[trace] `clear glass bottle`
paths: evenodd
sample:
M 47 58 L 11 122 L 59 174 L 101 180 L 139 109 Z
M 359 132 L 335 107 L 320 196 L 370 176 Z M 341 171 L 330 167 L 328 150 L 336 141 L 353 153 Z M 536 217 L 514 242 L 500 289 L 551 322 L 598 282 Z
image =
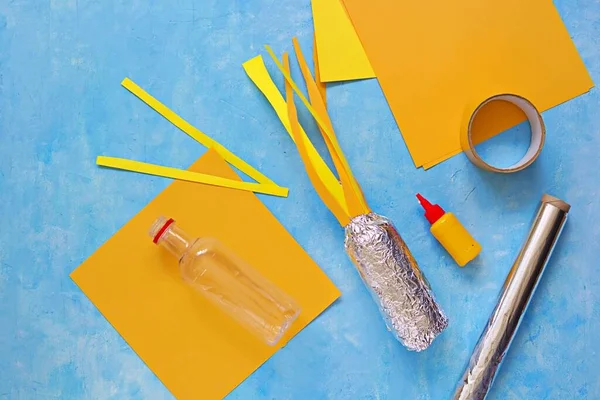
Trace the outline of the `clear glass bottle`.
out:
M 171 219 L 159 217 L 152 226 L 149 233 L 155 243 L 167 249 L 179 260 L 180 272 L 184 280 L 201 294 L 247 329 L 269 345 L 275 345 L 283 335 L 299 314 L 300 310 L 294 300 L 219 241 L 213 238 L 203 238 L 192 239 Z

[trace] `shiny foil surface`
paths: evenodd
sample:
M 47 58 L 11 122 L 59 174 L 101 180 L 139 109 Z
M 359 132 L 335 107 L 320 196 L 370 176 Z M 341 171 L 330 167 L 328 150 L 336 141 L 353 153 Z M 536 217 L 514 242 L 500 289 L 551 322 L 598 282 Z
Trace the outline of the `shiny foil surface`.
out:
M 566 220 L 569 207 L 566 203 L 546 195 L 543 199 L 528 236 L 508 275 L 503 287 L 496 306 L 473 352 L 468 366 L 460 382 L 454 395 L 454 400 L 481 400 L 485 399 L 493 383 L 495 377 L 521 321 L 532 296 L 548 261 Z
M 386 218 L 374 213 L 368 213 L 354 218 L 345 228 L 345 248 L 379 307 L 388 328 L 407 349 L 414 351 L 424 351 L 432 342 L 448 325 L 448 319 L 435 300 L 430 287 L 406 245 L 391 222 Z

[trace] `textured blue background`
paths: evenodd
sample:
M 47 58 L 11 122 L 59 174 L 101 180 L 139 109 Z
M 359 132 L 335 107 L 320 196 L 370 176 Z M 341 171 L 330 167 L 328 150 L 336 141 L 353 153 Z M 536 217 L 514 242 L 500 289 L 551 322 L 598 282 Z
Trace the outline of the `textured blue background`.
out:
M 263 51 L 262 45 L 269 42 L 278 53 L 291 49 L 291 37 L 297 35 L 307 55 L 312 47 L 312 21 L 309 0 L 156 1 L 136 0 L 0 0 L 0 217 L 4 223 L 0 233 L 0 399 L 168 399 L 169 393 L 72 282 L 67 275 L 168 184 L 168 180 L 97 168 L 93 162 L 97 154 L 115 155 L 184 168 L 206 151 L 119 86 L 126 75 L 276 181 L 292 188 L 288 200 L 261 196 L 264 202 L 340 288 L 344 297 L 232 393 L 229 399 L 443 399 L 449 396 L 495 302 L 496 296 L 524 237 L 542 192 L 563 197 L 573 205 L 572 216 L 493 389 L 491 399 L 600 399 L 599 360 L 600 299 L 599 256 L 600 228 L 599 203 L 600 97 L 597 90 L 545 113 L 549 140 L 538 162 L 521 174 L 503 176 L 481 172 L 460 155 L 427 172 L 415 169 L 376 80 L 333 85 L 328 89 L 331 114 L 342 144 L 373 209 L 392 218 L 415 254 L 452 322 L 448 330 L 423 354 L 408 353 L 387 333 L 374 306 L 342 248 L 343 232 L 312 190 L 294 146 L 267 104 L 245 76 L 240 63 Z M 431 236 L 413 196 L 417 190 L 456 213 L 482 243 L 484 250 L 478 261 L 459 270 Z M 560 0 L 555 2 L 594 79 L 600 80 L 600 4 L 596 1 Z M 518 128 L 485 146 L 505 162 L 526 146 L 526 132 Z M 317 133 L 305 110 L 301 116 L 313 136 Z

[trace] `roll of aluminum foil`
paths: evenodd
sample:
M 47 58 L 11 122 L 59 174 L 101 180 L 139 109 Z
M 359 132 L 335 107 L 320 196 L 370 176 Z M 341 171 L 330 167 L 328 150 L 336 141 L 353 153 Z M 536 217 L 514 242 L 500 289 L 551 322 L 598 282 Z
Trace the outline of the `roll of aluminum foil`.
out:
M 482 400 L 486 397 L 529 303 L 549 259 L 566 220 L 570 206 L 563 201 L 552 196 L 544 195 L 528 236 L 523 245 L 512 267 L 504 284 L 496 306 L 474 350 L 467 368 L 459 384 L 454 396 L 454 400 Z
M 448 325 L 448 319 L 434 299 L 430 286 L 404 242 L 391 222 L 386 218 L 374 213 L 354 217 L 345 228 L 345 248 L 379 307 L 388 328 L 404 346 L 413 351 L 424 351 L 432 342 Z

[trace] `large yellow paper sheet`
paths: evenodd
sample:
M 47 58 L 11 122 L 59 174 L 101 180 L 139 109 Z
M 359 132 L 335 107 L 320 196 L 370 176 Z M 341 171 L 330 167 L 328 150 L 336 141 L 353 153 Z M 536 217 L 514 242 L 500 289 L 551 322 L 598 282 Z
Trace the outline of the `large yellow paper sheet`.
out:
M 340 0 L 312 0 L 313 18 L 321 82 L 343 81 L 370 78 L 375 77 L 374 72 L 351 22 Z
M 221 399 L 227 394 L 339 297 L 340 292 L 253 193 L 175 181 L 72 273 L 71 277 L 127 342 L 177 399 Z M 276 348 L 265 345 L 230 319 L 182 281 L 179 276 L 177 261 L 169 254 L 153 244 L 147 232 L 154 219 L 161 215 L 172 217 L 192 236 L 212 236 L 218 238 L 295 299 L 302 308 L 300 316 Z M 230 179 L 240 179 L 215 150 L 210 150 L 189 169 Z
M 589 90 L 593 83 L 557 11 L 550 0 L 465 0 L 457 2 L 439 0 L 431 2 L 400 0 L 342 0 L 377 76 L 416 166 L 432 166 L 461 151 L 459 133 L 466 105 L 503 92 L 512 92 L 527 98 L 543 111 L 562 103 Z M 506 103 L 498 102 L 478 118 L 478 129 L 474 134 L 480 142 L 522 121 L 522 115 Z

